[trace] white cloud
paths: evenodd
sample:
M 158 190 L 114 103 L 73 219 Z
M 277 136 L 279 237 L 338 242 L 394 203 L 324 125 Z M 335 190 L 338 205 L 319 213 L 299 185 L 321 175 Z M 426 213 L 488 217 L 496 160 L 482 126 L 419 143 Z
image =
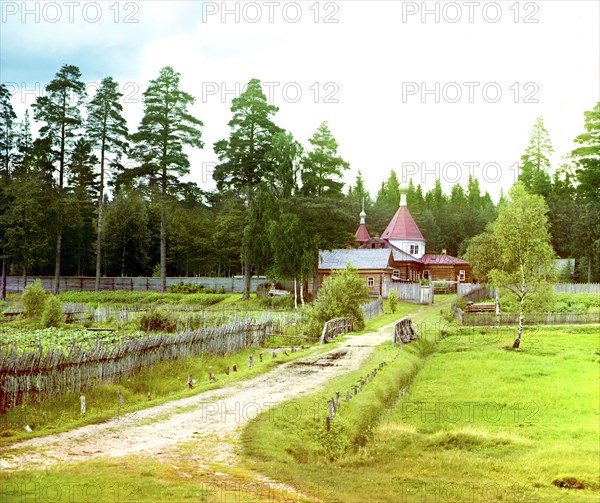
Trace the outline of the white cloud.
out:
M 98 29 L 82 22 L 63 35 L 48 26 L 28 26 L 26 38 L 32 48 L 50 47 L 58 55 L 75 42 L 86 47 L 107 44 L 106 74 L 112 74 L 110 54 L 128 55 L 128 66 L 115 75 L 120 81 L 138 83 L 141 93 L 162 66 L 171 65 L 182 74 L 182 87 L 196 96 L 195 114 L 204 121 L 205 150 L 191 154 L 199 182 L 198 165 L 215 160 L 211 143 L 227 135 L 232 93 L 254 76 L 271 85 L 275 104 L 281 108 L 275 120 L 304 143 L 323 119 L 328 121 L 352 170 L 347 179 L 351 184 L 358 169 L 366 176 L 369 189 L 374 193 L 392 168 L 400 172 L 403 163 L 423 164 L 428 171 L 415 174 L 415 181 L 432 187 L 436 175 L 453 179 L 453 163 L 459 163 L 466 181 L 469 161 L 481 163 L 473 172 L 480 177 L 482 187 L 494 196 L 514 182 L 515 173 L 510 168 L 524 151 L 535 117 L 542 114 L 555 146 L 555 164 L 572 148 L 572 139 L 583 130 L 583 112 L 590 109 L 598 99 L 598 3 L 590 2 L 545 1 L 514 4 L 501 1 L 501 19 L 494 24 L 484 19 L 495 14 L 490 2 L 481 2 L 473 13 L 474 23 L 468 21 L 468 6 L 463 2 L 428 2 L 426 7 L 440 11 L 440 23 L 430 13 L 423 24 L 419 14 L 402 16 L 422 7 L 422 2 L 301 2 L 301 19 L 296 23 L 287 22 L 283 14 L 294 17 L 292 2 L 237 2 L 239 23 L 231 11 L 222 22 L 223 2 L 138 2 L 140 23 L 134 26 L 113 25 Z M 136 128 L 141 112 L 141 105 L 126 106 L 131 128 Z M 453 16 L 451 3 L 462 7 L 462 20 L 456 23 L 444 22 L 443 14 Z M 429 90 L 439 83 L 440 104 L 432 93 L 421 96 L 424 82 Z M 482 172 L 485 163 L 496 163 L 503 169 L 498 181 L 492 168 Z M 260 7 L 262 20 L 254 24 L 243 18 L 254 17 Z M 503 95 L 496 104 L 490 102 L 499 88 Z M 459 90 L 463 97 L 456 103 L 448 103 Z M 412 84 L 416 94 L 402 97 Z M 273 8 L 273 24 L 268 21 L 269 5 Z M 338 23 L 323 23 L 327 15 Z M 317 7 L 320 23 L 313 22 Z M 513 21 L 518 5 L 519 23 Z M 527 16 L 538 23 L 523 23 Z M 236 3 L 229 2 L 228 9 L 235 9 Z M 302 98 L 293 103 L 300 89 Z

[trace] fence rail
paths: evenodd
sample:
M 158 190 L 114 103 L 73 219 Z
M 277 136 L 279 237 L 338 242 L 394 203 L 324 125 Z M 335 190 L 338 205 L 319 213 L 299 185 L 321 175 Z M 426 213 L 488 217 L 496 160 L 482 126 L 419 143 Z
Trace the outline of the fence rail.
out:
M 223 291 L 227 293 L 242 293 L 244 286 L 244 278 L 240 276 L 232 277 L 170 277 L 166 279 L 167 287 L 182 283 L 199 284 L 217 291 Z M 100 281 L 100 290 L 153 291 L 160 291 L 160 278 L 152 277 L 102 277 Z M 60 278 L 60 291 L 95 291 L 95 277 L 69 277 L 65 276 Z M 19 276 L 7 276 L 7 292 L 20 293 L 24 288 L 23 278 Z M 39 277 L 44 288 L 48 291 L 55 291 L 55 282 L 54 277 Z M 257 286 L 268 281 L 265 277 L 252 277 L 251 282 L 251 291 L 256 291 Z M 27 278 L 27 285 L 32 284 L 37 277 Z
M 553 285 L 553 290 L 557 293 L 580 294 L 600 294 L 600 283 L 558 283 Z
M 377 316 L 383 312 L 383 303 L 381 295 L 378 299 L 367 304 L 362 305 L 361 308 L 365 320 L 371 319 Z
M 524 325 L 549 325 L 572 324 L 595 324 L 600 323 L 600 313 L 575 312 L 571 313 L 525 313 Z M 493 313 L 473 313 L 465 312 L 462 317 L 462 324 L 469 326 L 514 325 L 518 324 L 519 318 L 518 313 L 502 313 L 497 316 Z
M 407 343 L 418 339 L 418 336 L 413 326 L 410 318 L 405 317 L 396 322 L 394 326 L 394 331 L 392 341 L 392 345 Z
M 337 318 L 328 321 L 325 323 L 320 340 L 320 344 L 326 343 L 332 338 L 338 335 L 343 333 L 347 333 L 353 330 L 353 318 Z
M 134 339 L 115 345 L 101 345 L 99 339 L 93 348 L 71 345 L 67 351 L 51 350 L 43 353 L 41 349 L 20 354 L 13 348 L 4 347 L 0 349 L 0 412 L 4 412 L 22 403 L 40 400 L 67 392 L 80 392 L 95 384 L 110 383 L 130 376 L 142 369 L 161 362 L 201 354 L 221 355 L 235 352 L 247 347 L 262 347 L 271 333 L 272 322 L 260 323 L 241 323 L 218 327 L 184 332 L 173 335 L 157 334 L 141 339 Z

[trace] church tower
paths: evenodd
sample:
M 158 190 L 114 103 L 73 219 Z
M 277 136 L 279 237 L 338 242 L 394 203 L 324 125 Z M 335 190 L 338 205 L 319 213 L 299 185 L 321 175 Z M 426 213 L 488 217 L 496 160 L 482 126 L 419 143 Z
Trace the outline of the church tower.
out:
M 408 188 L 407 184 L 400 184 L 400 206 L 382 235 L 381 238 L 386 240 L 395 247 L 419 259 L 425 254 L 425 240 L 408 209 L 406 199 Z
M 367 242 L 371 239 L 366 226 L 366 214 L 364 210 L 364 200 L 363 202 L 362 210 L 360 214 L 360 224 L 355 234 L 355 239 L 358 244 L 361 245 Z

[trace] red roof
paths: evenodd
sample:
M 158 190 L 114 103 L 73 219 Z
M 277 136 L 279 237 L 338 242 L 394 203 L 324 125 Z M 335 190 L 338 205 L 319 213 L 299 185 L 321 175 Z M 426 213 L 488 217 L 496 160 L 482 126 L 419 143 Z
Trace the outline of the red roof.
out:
M 426 265 L 469 265 L 469 263 L 462 259 L 445 254 L 426 254 L 421 257 L 421 261 Z
M 355 240 L 359 243 L 363 243 L 367 242 L 371 239 L 366 226 L 364 223 L 361 223 L 355 234 Z
M 416 240 L 425 241 L 425 240 L 419 229 L 406 206 L 400 206 L 398 210 L 383 233 L 381 237 L 387 240 Z

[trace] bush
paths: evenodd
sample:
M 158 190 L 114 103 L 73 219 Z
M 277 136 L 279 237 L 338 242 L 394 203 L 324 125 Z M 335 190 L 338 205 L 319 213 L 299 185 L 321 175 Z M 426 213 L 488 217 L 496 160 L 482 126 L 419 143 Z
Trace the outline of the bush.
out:
M 458 297 L 457 301 L 456 302 L 456 307 L 464 311 L 466 309 L 467 305 L 467 300 L 463 297 Z
M 42 326 L 46 328 L 53 327 L 57 327 L 61 326 L 65 319 L 63 312 L 62 304 L 58 297 L 51 295 L 47 298 L 41 320 Z
M 284 295 L 276 297 L 269 297 L 259 298 L 259 302 L 261 306 L 269 308 L 280 309 L 294 309 L 294 296 L 290 294 L 291 295 Z
M 30 318 L 39 318 L 44 311 L 47 295 L 42 285 L 41 281 L 38 278 L 33 285 L 30 285 L 25 288 L 22 299 L 24 307 L 25 315 Z
M 162 311 L 152 309 L 141 316 L 140 321 L 140 329 L 146 332 L 162 332 L 162 331 L 170 333 L 174 332 L 176 328 L 176 321 L 166 313 Z
M 179 284 L 169 286 L 168 290 L 169 293 L 190 294 L 202 293 L 205 289 L 203 285 L 199 284 L 196 284 L 180 282 Z
M 357 270 L 349 265 L 345 269 L 336 271 L 323 282 L 316 299 L 308 313 L 306 327 L 308 336 L 316 339 L 320 337 L 324 323 L 334 318 L 345 317 L 350 317 L 354 319 L 354 330 L 360 330 L 364 329 L 364 315 L 361 308 L 362 304 L 369 300 L 369 289 L 365 281 L 358 274 Z
M 397 309 L 399 300 L 398 293 L 396 290 L 392 290 L 389 294 L 388 296 L 388 300 L 390 308 L 392 314 L 395 314 L 396 310 Z

